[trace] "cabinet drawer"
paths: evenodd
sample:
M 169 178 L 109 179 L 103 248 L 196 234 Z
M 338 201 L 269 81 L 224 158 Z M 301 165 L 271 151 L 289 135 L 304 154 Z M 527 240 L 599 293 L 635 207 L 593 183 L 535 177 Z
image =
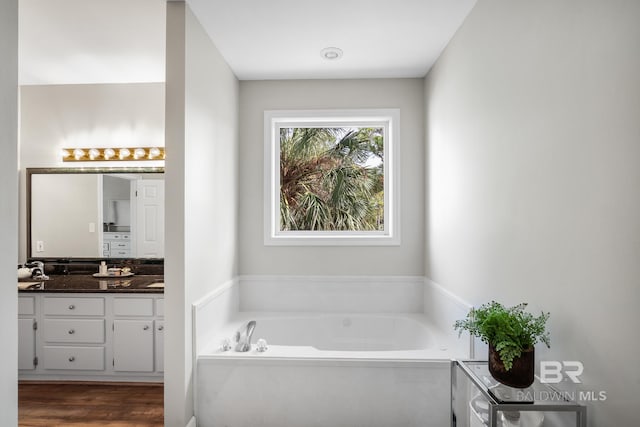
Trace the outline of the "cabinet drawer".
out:
M 115 241 L 110 244 L 111 251 L 112 250 L 130 250 L 130 242 L 128 241 Z
M 164 299 L 162 298 L 156 300 L 156 315 L 159 317 L 164 317 Z
M 43 369 L 50 369 L 73 370 L 105 370 L 105 362 L 104 347 L 81 347 L 43 346 Z
M 108 232 L 104 232 L 103 235 L 103 239 L 106 240 L 130 240 L 130 233 L 120 233 Z
M 105 321 L 102 319 L 84 319 L 80 320 L 72 319 L 44 319 L 43 337 L 45 341 L 50 342 L 77 343 L 104 343 L 105 335 Z
M 35 312 L 35 301 L 34 297 L 18 297 L 18 315 L 33 315 Z
M 110 251 L 110 256 L 113 257 L 129 257 L 130 255 L 130 250 L 114 249 Z
M 66 315 L 89 316 L 93 315 L 98 316 L 103 316 L 105 311 L 103 298 L 79 298 L 45 297 L 43 303 L 43 311 L 45 315 Z
M 114 298 L 114 303 L 113 307 L 115 316 L 153 316 L 153 298 Z

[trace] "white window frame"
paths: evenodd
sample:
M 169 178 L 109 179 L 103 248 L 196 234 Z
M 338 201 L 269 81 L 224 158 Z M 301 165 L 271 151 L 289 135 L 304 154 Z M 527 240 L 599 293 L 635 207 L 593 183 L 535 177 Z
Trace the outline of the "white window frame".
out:
M 400 245 L 399 195 L 399 170 L 398 166 L 400 133 L 400 109 L 350 109 L 348 110 L 269 110 L 264 112 L 264 137 L 265 141 L 264 168 L 264 244 L 268 246 L 387 246 Z M 384 230 L 362 231 L 280 231 L 280 175 L 279 171 L 280 159 L 280 127 L 350 127 L 382 127 L 384 131 Z

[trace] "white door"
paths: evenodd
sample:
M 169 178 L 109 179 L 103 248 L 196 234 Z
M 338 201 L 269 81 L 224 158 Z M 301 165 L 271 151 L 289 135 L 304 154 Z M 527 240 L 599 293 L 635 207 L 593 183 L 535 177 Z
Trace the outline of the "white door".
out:
M 19 336 L 18 357 L 18 368 L 21 370 L 31 370 L 35 369 L 34 358 L 35 360 L 35 335 L 34 324 L 35 320 L 31 317 L 26 319 L 18 319 L 18 332 Z
M 113 331 L 113 361 L 114 371 L 137 372 L 153 372 L 154 355 L 153 338 L 154 334 L 153 327 L 153 322 L 150 320 L 115 320 Z
M 156 328 L 155 333 L 155 349 L 156 371 L 159 372 L 164 372 L 164 321 L 156 321 L 155 324 Z
M 164 205 L 165 201 L 164 180 L 157 180 L 137 180 L 136 201 L 136 220 L 135 237 L 136 257 L 141 258 L 164 258 Z

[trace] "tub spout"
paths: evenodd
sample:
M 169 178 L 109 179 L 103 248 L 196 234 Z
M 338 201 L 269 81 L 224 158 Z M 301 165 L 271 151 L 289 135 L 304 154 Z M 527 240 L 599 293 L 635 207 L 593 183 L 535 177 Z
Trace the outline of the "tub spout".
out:
M 236 352 L 248 352 L 251 348 L 251 341 L 252 335 L 256 326 L 256 321 L 253 320 L 248 322 L 245 326 L 241 327 L 236 333 L 235 337 L 237 343 L 235 349 Z

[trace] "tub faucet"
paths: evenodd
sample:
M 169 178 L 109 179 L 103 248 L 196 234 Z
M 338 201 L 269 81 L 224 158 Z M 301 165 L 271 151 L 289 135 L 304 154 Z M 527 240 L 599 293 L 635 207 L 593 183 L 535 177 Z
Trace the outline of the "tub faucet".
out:
M 235 335 L 235 339 L 237 343 L 235 349 L 236 352 L 248 352 L 251 348 L 251 338 L 253 333 L 256 326 L 256 321 L 252 320 L 238 330 Z

